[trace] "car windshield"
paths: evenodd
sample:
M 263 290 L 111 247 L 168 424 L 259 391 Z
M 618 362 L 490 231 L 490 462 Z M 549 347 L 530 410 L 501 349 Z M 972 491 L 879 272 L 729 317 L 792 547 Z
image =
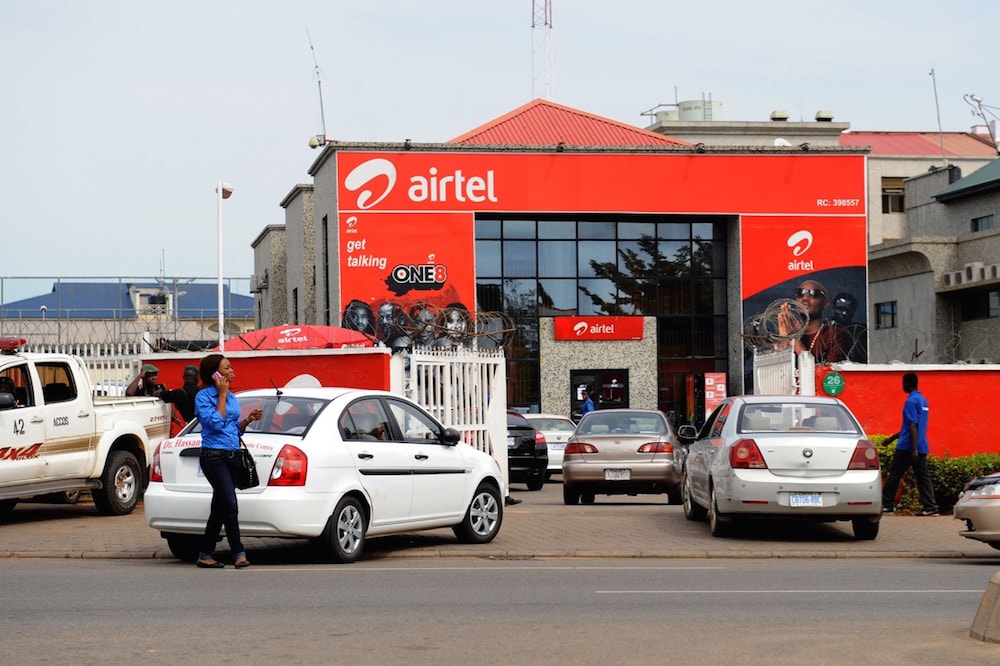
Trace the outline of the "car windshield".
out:
M 247 433 L 283 434 L 288 435 L 301 435 L 306 432 L 313 421 L 329 401 L 316 398 L 277 396 L 257 396 L 237 396 L 240 403 L 241 418 L 253 410 L 259 408 L 263 411 L 263 416 L 261 420 L 250 423 L 247 428 Z M 195 420 L 184 430 L 183 434 L 201 433 L 201 425 Z
M 743 407 L 740 417 L 739 428 L 741 433 L 760 432 L 812 432 L 860 434 L 858 424 L 845 407 L 838 404 L 796 403 L 792 402 L 750 403 Z
M 667 431 L 664 420 L 656 415 L 650 413 L 592 412 L 587 414 L 576 429 L 576 435 L 621 434 L 642 434 L 665 435 Z
M 545 431 L 568 432 L 575 430 L 576 425 L 570 420 L 555 418 L 530 418 L 529 420 L 537 429 Z

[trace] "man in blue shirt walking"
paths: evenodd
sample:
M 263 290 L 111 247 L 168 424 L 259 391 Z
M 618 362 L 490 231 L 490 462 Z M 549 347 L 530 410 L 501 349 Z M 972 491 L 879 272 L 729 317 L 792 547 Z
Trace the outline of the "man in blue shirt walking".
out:
M 916 476 L 918 492 L 924 510 L 917 515 L 924 516 L 938 516 L 939 511 L 927 465 L 929 446 L 926 435 L 929 413 L 929 405 L 924 396 L 917 390 L 918 382 L 916 373 L 908 372 L 902 376 L 902 388 L 908 395 L 903 408 L 903 419 L 900 431 L 887 439 L 885 443 L 897 442 L 888 477 L 883 492 L 883 511 L 891 513 L 894 509 L 895 497 L 900 482 L 907 470 L 912 467 Z

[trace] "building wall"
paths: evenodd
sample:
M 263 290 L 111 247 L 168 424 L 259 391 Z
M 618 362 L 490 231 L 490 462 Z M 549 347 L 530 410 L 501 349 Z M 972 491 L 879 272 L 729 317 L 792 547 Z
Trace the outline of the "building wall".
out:
M 658 402 L 657 389 L 656 345 L 657 337 L 655 317 L 643 317 L 643 336 L 641 340 L 616 341 L 556 341 L 554 334 L 554 318 L 542 316 L 539 320 L 539 354 L 540 358 L 541 412 L 570 415 L 571 409 L 570 399 L 571 395 L 570 369 L 627 369 L 629 373 L 629 404 L 632 409 L 657 409 Z
M 286 269 L 287 281 L 286 290 L 290 319 L 288 323 L 307 324 L 315 323 L 316 319 L 315 282 L 315 214 L 313 185 L 301 185 L 296 186 L 282 204 L 286 213 L 286 246 L 287 258 Z
M 258 236 L 252 244 L 254 255 L 254 284 L 256 284 L 257 326 L 263 328 L 287 323 L 289 319 L 287 310 L 286 247 L 285 225 L 268 225 Z
M 326 149 L 310 171 L 315 184 L 314 211 L 316 223 L 314 227 L 314 246 L 316 250 L 315 260 L 320 267 L 324 249 L 329 265 L 328 280 L 324 280 L 317 270 L 315 297 L 316 307 L 315 311 L 316 321 L 310 323 L 340 325 L 340 286 L 337 278 L 340 274 L 339 251 L 339 220 L 337 214 L 337 172 L 336 161 L 333 149 Z M 327 225 L 327 240 L 325 247 L 321 247 L 324 217 Z
M 868 157 L 868 187 L 869 245 L 877 245 L 885 242 L 924 235 L 911 229 L 914 221 L 909 214 L 909 202 L 906 213 L 882 213 L 882 178 L 911 178 L 927 174 L 929 170 L 944 167 L 944 160 L 939 157 L 907 157 L 873 156 Z M 989 159 L 947 157 L 948 164 L 959 169 L 962 175 L 967 175 L 989 163 Z M 949 184 L 945 182 L 940 189 Z

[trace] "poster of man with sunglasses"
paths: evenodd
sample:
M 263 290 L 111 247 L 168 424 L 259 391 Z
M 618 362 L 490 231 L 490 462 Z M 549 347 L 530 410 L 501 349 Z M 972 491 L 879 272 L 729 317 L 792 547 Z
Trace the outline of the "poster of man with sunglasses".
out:
M 824 311 L 831 305 L 827 289 L 816 280 L 809 279 L 802 282 L 794 291 L 794 297 L 804 308 L 808 314 L 808 320 L 804 332 L 795 343 L 795 353 L 810 351 L 819 363 L 829 363 L 848 360 L 853 344 L 851 336 L 846 328 L 836 322 L 824 318 Z M 779 332 L 786 336 L 793 331 L 794 325 L 790 308 L 786 305 L 787 313 L 782 313 L 778 319 Z

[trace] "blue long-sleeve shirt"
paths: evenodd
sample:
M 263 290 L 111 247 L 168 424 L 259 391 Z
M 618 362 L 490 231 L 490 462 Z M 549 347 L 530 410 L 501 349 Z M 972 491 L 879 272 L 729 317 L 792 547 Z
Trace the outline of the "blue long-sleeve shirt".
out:
M 217 407 L 219 394 L 216 387 L 211 386 L 203 389 L 195 396 L 195 411 L 202 428 L 202 447 L 215 449 L 236 450 L 240 448 L 239 422 L 241 417 L 240 407 L 237 398 L 231 393 L 227 393 L 226 404 L 226 413 L 225 417 L 218 413 Z

